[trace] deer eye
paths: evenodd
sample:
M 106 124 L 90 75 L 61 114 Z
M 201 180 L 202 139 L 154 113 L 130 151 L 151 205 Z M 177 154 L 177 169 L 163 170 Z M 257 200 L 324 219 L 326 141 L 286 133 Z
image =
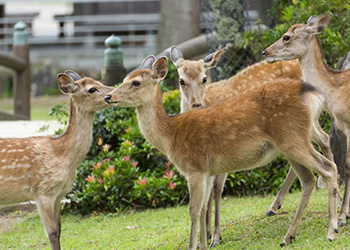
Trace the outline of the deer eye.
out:
M 180 85 L 183 85 L 181 86 L 185 85 L 185 84 L 184 80 L 180 78 L 179 81 Z
M 207 81 L 207 77 L 204 77 L 203 79 L 203 83 L 206 83 Z
M 284 36 L 283 37 L 283 41 L 289 41 L 290 40 L 290 36 L 286 35 Z
M 133 81 L 132 86 L 137 87 L 141 85 L 141 82 L 139 81 Z
M 91 88 L 87 91 L 90 93 L 93 93 L 98 90 L 95 88 Z

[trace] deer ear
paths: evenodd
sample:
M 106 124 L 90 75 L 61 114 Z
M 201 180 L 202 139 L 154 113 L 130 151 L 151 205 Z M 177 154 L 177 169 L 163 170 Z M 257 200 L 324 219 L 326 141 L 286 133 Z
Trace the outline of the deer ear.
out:
M 74 81 L 80 80 L 81 78 L 81 76 L 79 74 L 72 70 L 66 70 L 65 73 L 66 74 L 71 77 Z
M 161 80 L 165 78 L 168 72 L 168 62 L 167 58 L 163 56 L 164 57 L 160 57 L 156 62 L 155 61 L 152 67 L 152 71 L 153 71 L 152 75 L 154 79 L 156 79 Z
M 315 34 L 319 34 L 323 32 L 326 28 L 328 24 L 331 19 L 332 15 L 331 13 L 326 13 L 319 16 L 311 16 L 307 22 L 306 30 L 310 33 Z
M 179 63 L 179 59 L 183 59 L 183 56 L 181 52 L 176 46 L 172 46 L 171 50 L 170 51 L 170 57 L 173 63 L 177 68 L 180 67 Z
M 150 55 L 146 57 L 141 64 L 141 68 L 144 69 L 152 69 L 152 66 L 156 60 L 156 58 L 152 55 Z
M 79 88 L 80 87 L 76 84 L 75 84 L 73 79 L 68 75 L 64 73 L 61 73 L 57 75 L 58 85 L 62 93 L 67 95 L 75 93 Z
M 226 50 L 226 48 L 223 48 L 218 51 L 210 54 L 208 55 L 203 59 L 202 59 L 204 63 L 204 67 L 207 69 L 208 69 L 212 68 L 216 66 L 220 58 Z

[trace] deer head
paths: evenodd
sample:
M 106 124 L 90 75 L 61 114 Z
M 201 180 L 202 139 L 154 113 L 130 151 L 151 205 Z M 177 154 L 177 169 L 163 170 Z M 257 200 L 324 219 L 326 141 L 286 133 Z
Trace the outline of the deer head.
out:
M 296 24 L 290 27 L 286 33 L 277 41 L 269 47 L 263 51 L 263 55 L 268 62 L 272 62 L 284 60 L 298 59 L 303 57 L 308 51 L 316 35 L 321 33 L 324 31 L 330 20 L 332 15 L 330 13 L 326 13 L 319 16 L 311 16 L 306 24 Z
M 198 61 L 193 61 L 185 60 L 182 54 L 179 49 L 174 46 L 171 49 L 170 56 L 172 61 L 177 68 L 179 76 L 179 82 L 182 101 L 181 102 L 181 109 L 183 113 L 193 108 L 201 107 L 203 103 L 204 90 L 207 82 L 206 70 L 215 67 L 223 53 L 225 52 L 226 48 L 224 48 L 216 52 L 210 54 L 204 58 Z
M 141 69 L 135 70 L 123 80 L 123 83 L 105 96 L 104 99 L 107 103 L 119 105 L 123 107 L 135 107 L 142 106 L 146 104 L 151 100 L 156 98 L 157 90 L 157 85 L 160 81 L 164 79 L 167 74 L 168 70 L 168 61 L 166 57 L 162 57 L 156 60 L 154 56 L 150 55 L 144 59 L 141 65 Z
M 104 100 L 104 96 L 109 92 L 113 90 L 114 88 L 106 86 L 99 82 L 89 77 L 82 78 L 75 72 L 71 70 L 68 70 L 63 73 L 57 74 L 58 86 L 62 93 L 71 97 L 74 103 L 79 103 L 82 110 L 89 112 L 93 112 L 107 108 L 108 106 Z

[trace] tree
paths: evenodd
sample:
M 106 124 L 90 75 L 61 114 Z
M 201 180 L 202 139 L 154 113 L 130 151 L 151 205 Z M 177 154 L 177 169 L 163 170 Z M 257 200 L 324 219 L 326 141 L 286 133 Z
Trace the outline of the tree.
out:
M 162 0 L 160 8 L 160 23 L 158 45 L 158 52 L 161 52 L 165 49 L 173 45 L 175 45 L 199 35 L 201 31 L 200 28 L 200 17 L 201 9 L 200 0 L 190 0 L 192 1 L 184 0 Z

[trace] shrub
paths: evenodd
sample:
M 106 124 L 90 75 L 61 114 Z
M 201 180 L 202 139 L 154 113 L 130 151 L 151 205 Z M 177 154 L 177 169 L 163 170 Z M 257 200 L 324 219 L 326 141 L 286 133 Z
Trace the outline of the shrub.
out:
M 332 12 L 333 16 L 328 27 L 326 28 L 325 32 L 319 35 L 325 59 L 328 65 L 335 68 L 339 58 L 346 55 L 350 49 L 350 17 L 348 13 L 350 9 L 350 3 L 341 3 L 337 0 L 322 0 L 318 1 L 304 0 L 281 0 L 273 0 L 273 7 L 269 10 L 269 14 L 272 18 L 275 25 L 272 29 L 262 30 L 261 21 L 257 21 L 258 29 L 245 31 L 242 35 L 243 39 L 235 41 L 237 46 L 248 47 L 253 51 L 257 61 L 262 60 L 261 51 L 279 39 L 287 30 L 291 25 L 298 23 L 305 23 L 311 15 L 317 15 L 328 12 Z

